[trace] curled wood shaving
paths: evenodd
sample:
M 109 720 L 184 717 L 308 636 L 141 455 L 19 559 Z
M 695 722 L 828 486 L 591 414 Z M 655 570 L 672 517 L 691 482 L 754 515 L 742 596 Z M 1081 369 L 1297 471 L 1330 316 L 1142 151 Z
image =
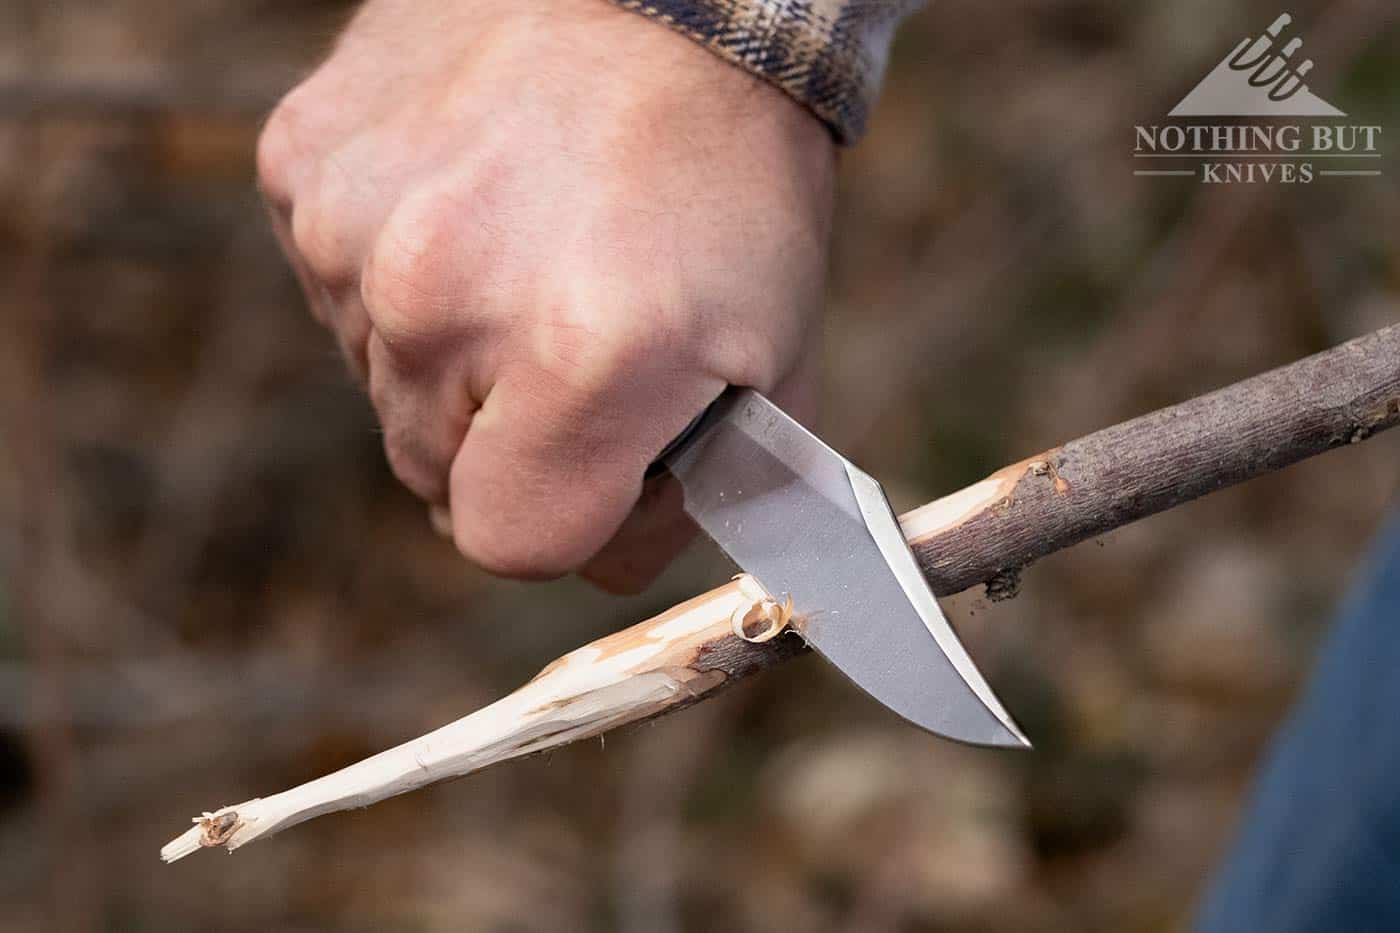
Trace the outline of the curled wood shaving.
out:
M 793 613 L 793 603 L 790 594 L 782 604 L 771 598 L 762 598 L 746 607 L 742 606 L 736 609 L 731 616 L 731 626 L 735 635 L 750 643 L 762 643 L 773 639 L 787 628 Z M 762 622 L 764 627 L 756 633 L 750 634 L 750 628 Z

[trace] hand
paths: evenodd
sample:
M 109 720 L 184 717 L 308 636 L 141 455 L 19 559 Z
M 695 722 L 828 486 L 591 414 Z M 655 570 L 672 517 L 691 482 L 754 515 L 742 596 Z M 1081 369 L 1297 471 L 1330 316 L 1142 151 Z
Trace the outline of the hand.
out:
M 317 318 L 333 330 L 353 370 L 364 380 L 382 424 L 388 461 L 398 478 L 447 518 L 459 551 L 491 572 L 522 578 L 552 577 L 577 569 L 609 589 L 636 589 L 659 571 L 688 536 L 674 482 L 642 485 L 647 464 L 727 383 L 756 387 L 802 417 L 811 407 L 816 312 L 822 292 L 833 183 L 834 149 L 825 127 L 788 97 L 663 26 L 599 0 L 422 2 L 369 0 L 323 65 L 279 104 L 259 141 L 259 176 L 282 240 Z

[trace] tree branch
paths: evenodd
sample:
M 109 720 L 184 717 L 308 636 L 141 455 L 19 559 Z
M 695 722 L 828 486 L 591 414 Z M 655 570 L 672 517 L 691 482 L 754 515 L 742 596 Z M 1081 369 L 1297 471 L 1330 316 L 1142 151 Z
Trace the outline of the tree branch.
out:
M 1000 470 L 979 483 L 901 516 L 901 523 L 935 594 L 949 595 L 1019 570 L 1036 559 L 1139 519 L 1340 446 L 1361 441 L 1400 422 L 1400 325 L 1393 325 L 1318 354 L 1199 397 L 1105 429 Z
M 902 527 L 935 593 L 946 596 L 985 581 L 993 597 L 1013 588 L 1018 572 L 1034 559 L 1157 512 L 1338 446 L 1356 443 L 1400 422 L 1400 324 L 1202 397 L 1117 425 L 1006 467 L 981 482 L 901 516 Z M 516 692 L 439 730 L 290 791 L 206 813 L 161 852 L 170 862 L 206 846 L 236 847 L 323 813 L 367 805 L 380 799 L 682 708 L 805 650 L 802 640 L 789 635 L 757 643 L 750 628 L 786 616 L 752 576 L 744 575 L 647 621 L 565 655 Z

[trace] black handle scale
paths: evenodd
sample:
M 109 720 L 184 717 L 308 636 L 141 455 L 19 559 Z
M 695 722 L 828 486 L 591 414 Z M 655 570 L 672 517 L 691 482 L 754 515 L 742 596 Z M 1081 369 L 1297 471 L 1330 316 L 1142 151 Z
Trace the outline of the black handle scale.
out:
M 714 403 L 712 402 L 689 422 L 678 435 L 665 445 L 645 471 L 644 478 L 648 480 L 658 475 L 665 470 L 664 462 L 667 457 L 685 444 L 690 438 L 702 421 Z

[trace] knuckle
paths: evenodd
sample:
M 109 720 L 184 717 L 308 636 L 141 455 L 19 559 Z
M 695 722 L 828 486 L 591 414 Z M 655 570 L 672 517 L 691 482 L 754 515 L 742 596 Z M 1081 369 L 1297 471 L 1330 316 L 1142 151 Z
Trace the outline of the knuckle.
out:
M 541 365 L 556 371 L 578 399 L 585 403 L 608 396 L 617 390 L 638 380 L 647 372 L 667 366 L 667 361 L 675 357 L 679 343 L 657 315 L 642 313 L 618 313 L 615 307 L 596 312 L 589 309 L 603 306 L 591 304 L 556 313 L 542 330 Z
M 365 388 L 372 407 L 379 417 L 381 424 L 396 413 L 396 395 L 392 384 L 383 374 L 384 364 L 382 359 L 377 358 L 375 347 L 367 347 L 368 376 Z M 391 440 L 387 427 L 385 433 L 385 445 L 387 450 Z M 374 342 L 374 338 L 369 338 L 370 343 Z
M 342 194 L 334 190 L 332 179 L 339 177 L 336 170 L 326 171 L 324 167 L 315 173 L 315 181 L 306 186 L 306 192 L 298 198 L 292 209 L 291 230 L 293 244 L 309 270 L 324 284 L 333 288 L 345 286 L 353 282 L 358 272 L 358 264 L 349 243 L 349 235 L 337 205 Z
M 771 391 L 782 373 L 787 367 L 782 348 L 783 342 L 770 333 L 759 331 L 747 334 L 734 348 L 735 357 L 725 369 L 731 369 L 735 374 L 731 379 L 739 384 L 750 386 L 765 392 Z
M 277 105 L 262 128 L 257 141 L 255 155 L 258 184 L 267 199 L 275 205 L 284 208 L 291 206 L 295 195 L 294 180 L 307 158 L 307 149 L 305 139 L 303 109 L 298 92 L 294 90 Z
M 265 197 L 276 206 L 283 207 L 291 203 L 291 162 L 294 157 L 290 137 L 291 130 L 287 126 L 280 109 L 274 112 L 261 131 L 257 141 L 255 158 L 258 184 Z
M 375 327 L 389 340 L 397 342 L 438 337 L 455 303 L 453 297 L 458 274 L 453 268 L 453 259 L 460 250 L 454 241 L 456 220 L 442 204 L 411 198 L 404 201 L 393 213 L 371 248 L 362 272 L 362 298 Z
M 719 375 L 731 384 L 748 386 L 763 392 L 770 392 L 795 363 L 804 339 L 799 316 L 780 306 L 758 307 L 752 316 L 743 317 L 729 312 L 714 322 L 710 330 L 722 335 L 721 339 L 700 339 L 698 344 L 701 368 Z
M 442 470 L 434 467 L 421 444 L 401 431 L 386 431 L 384 445 L 385 456 L 392 473 L 406 487 L 418 497 L 429 502 L 443 502 L 446 483 Z

